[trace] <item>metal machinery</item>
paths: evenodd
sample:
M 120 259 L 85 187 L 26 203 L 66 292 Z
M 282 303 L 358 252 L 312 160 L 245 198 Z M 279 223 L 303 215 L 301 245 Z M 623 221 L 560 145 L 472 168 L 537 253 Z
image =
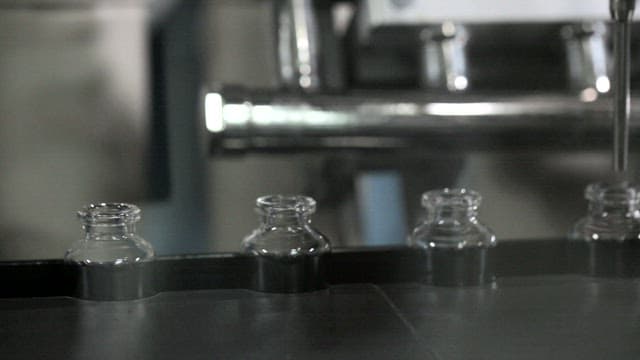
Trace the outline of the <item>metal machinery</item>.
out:
M 397 1 L 276 1 L 273 6 L 248 2 L 220 2 L 207 6 L 210 24 L 202 42 L 208 62 L 203 65 L 206 79 L 202 107 L 211 157 L 211 181 L 219 186 L 211 212 L 230 216 L 212 217 L 211 237 L 224 239 L 241 237 L 244 210 L 228 205 L 235 199 L 251 199 L 263 191 L 295 189 L 312 195 L 329 208 L 319 218 L 334 239 L 345 245 L 403 243 L 405 235 L 419 217 L 418 198 L 424 190 L 447 186 L 463 186 L 478 189 L 485 199 L 481 216 L 494 227 L 499 239 L 559 238 L 584 209 L 582 194 L 585 184 L 609 176 L 611 143 L 613 40 L 607 5 L 595 0 L 576 7 L 564 2 L 552 9 L 535 2 L 490 2 L 480 7 L 477 2 Z M 262 30 L 243 31 L 224 19 L 242 16 Z M 282 188 L 261 175 L 271 167 Z M 238 184 L 234 176 L 242 177 L 243 191 L 228 190 Z M 632 40 L 631 64 L 637 56 L 637 42 Z M 637 68 L 631 66 L 631 84 L 637 83 Z M 631 155 L 630 174 L 636 172 L 635 155 Z M 635 133 L 636 121 L 631 119 L 631 133 Z

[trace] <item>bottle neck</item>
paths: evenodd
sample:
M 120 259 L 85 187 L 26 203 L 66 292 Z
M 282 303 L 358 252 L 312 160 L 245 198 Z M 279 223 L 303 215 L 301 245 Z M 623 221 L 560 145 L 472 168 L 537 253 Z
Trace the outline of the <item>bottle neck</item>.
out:
M 309 224 L 311 221 L 309 215 L 297 213 L 272 213 L 268 214 L 262 214 L 260 217 L 261 225 L 267 227 L 302 227 Z
M 425 207 L 427 216 L 425 221 L 444 226 L 463 226 L 477 223 L 478 210 L 481 200 L 480 194 L 472 190 L 463 188 L 444 188 L 446 189 L 428 191 L 423 194 L 422 199 L 422 205 Z
M 476 223 L 478 210 L 475 207 L 458 205 L 441 205 L 427 210 L 427 220 L 441 224 L 462 225 Z
M 135 233 L 135 225 L 140 219 L 140 210 L 137 206 L 125 203 L 99 203 L 88 205 L 78 212 L 78 216 L 85 231 L 85 239 L 90 240 L 118 240 Z
M 120 224 L 111 224 L 107 225 L 103 224 L 84 224 L 83 228 L 85 231 L 85 239 L 95 241 L 120 240 L 125 237 L 127 237 L 135 233 L 135 223 L 124 223 Z

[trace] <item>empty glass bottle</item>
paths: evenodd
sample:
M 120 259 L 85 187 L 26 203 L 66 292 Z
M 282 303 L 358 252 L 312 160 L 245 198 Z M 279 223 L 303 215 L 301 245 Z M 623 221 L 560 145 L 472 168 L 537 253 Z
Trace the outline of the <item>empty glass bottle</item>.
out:
M 588 214 L 577 222 L 570 231 L 569 237 L 573 240 L 596 241 L 622 241 L 640 238 L 640 211 L 638 207 L 640 196 L 636 187 L 625 183 L 594 183 L 588 185 L 585 190 L 585 198 L 589 201 Z
M 311 215 L 315 212 L 316 206 L 315 200 L 309 197 L 297 195 L 269 195 L 258 198 L 256 202 L 256 209 L 260 219 L 260 226 L 243 240 L 242 244 L 245 251 L 255 255 L 257 259 L 256 275 L 254 279 L 254 288 L 262 291 L 285 292 L 293 292 L 313 290 L 325 287 L 324 270 L 324 256 L 330 252 L 330 244 L 327 238 L 311 226 Z
M 86 235 L 68 249 L 65 256 L 65 261 L 83 264 L 130 264 L 152 260 L 154 255 L 153 249 L 149 243 L 135 233 L 135 225 L 140 219 L 140 210 L 137 206 L 123 203 L 102 203 L 88 205 L 77 213 Z
M 479 222 L 477 216 L 481 198 L 480 194 L 472 190 L 462 188 L 458 189 L 447 188 L 425 192 L 422 197 L 422 204 L 426 211 L 424 219 L 415 228 L 410 236 L 410 244 L 424 250 L 427 260 L 426 278 L 428 282 L 438 285 L 471 285 L 480 284 L 492 281 L 494 277 L 487 265 L 487 251 L 496 245 L 496 238 L 492 231 L 487 227 Z
M 640 276 L 640 193 L 637 187 L 626 182 L 610 183 L 601 182 L 588 185 L 585 190 L 585 197 L 589 202 L 587 215 L 575 223 L 569 233 L 569 238 L 574 251 L 570 254 L 579 258 L 572 260 L 572 264 L 580 270 L 595 276 Z
M 70 265 L 73 273 L 76 285 L 76 295 L 82 298 L 100 300 L 109 300 L 132 299 L 147 296 L 153 293 L 153 285 L 152 272 L 148 265 L 154 259 L 154 252 L 151 245 L 135 233 L 135 225 L 140 219 L 140 209 L 134 205 L 122 203 L 100 203 L 87 206 L 77 213 L 86 235 L 74 244 L 67 251 L 64 258 L 66 263 Z

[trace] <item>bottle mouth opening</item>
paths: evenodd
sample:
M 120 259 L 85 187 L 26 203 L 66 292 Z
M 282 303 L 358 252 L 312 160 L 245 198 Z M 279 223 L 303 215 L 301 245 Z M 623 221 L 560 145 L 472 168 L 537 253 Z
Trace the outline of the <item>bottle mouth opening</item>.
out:
M 135 205 L 124 203 L 99 203 L 95 204 L 89 204 L 76 213 L 83 223 L 88 224 L 115 225 L 128 224 L 136 222 L 140 219 L 141 210 Z
M 300 195 L 286 195 L 279 194 L 275 195 L 270 195 L 259 197 L 256 201 L 256 211 L 260 214 L 264 214 L 264 215 L 281 213 L 282 214 L 313 214 L 316 209 L 316 201 L 311 197 Z
M 585 198 L 590 201 L 595 202 L 600 202 L 606 205 L 625 205 L 638 203 L 640 194 L 636 185 L 624 182 L 618 183 L 612 183 L 601 182 L 597 183 L 593 183 L 588 185 L 585 190 Z
M 465 188 L 445 188 L 443 189 L 433 190 L 423 193 L 421 202 L 424 207 L 437 207 L 442 206 L 453 207 L 478 208 L 481 202 L 482 198 L 480 194 L 473 190 Z

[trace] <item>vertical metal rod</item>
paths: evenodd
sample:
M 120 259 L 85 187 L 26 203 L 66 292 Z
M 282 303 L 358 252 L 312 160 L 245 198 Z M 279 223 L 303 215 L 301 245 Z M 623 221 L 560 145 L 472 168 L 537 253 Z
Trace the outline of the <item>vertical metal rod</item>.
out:
M 614 122 L 613 126 L 614 138 L 613 156 L 614 170 L 617 174 L 626 172 L 628 163 L 629 122 L 630 114 L 630 29 L 630 23 L 632 18 L 635 5 L 635 0 L 610 0 L 610 10 L 615 29 L 614 34 L 615 73 L 614 98 Z
M 627 168 L 630 108 L 630 91 L 629 78 L 630 74 L 629 47 L 630 23 L 626 22 L 615 22 L 615 34 L 614 49 L 616 58 L 615 63 L 616 69 L 615 76 L 614 99 L 614 146 L 614 171 L 619 172 L 625 172 Z
M 281 0 L 276 2 L 278 41 L 277 47 L 281 79 L 286 87 L 312 92 L 320 89 L 319 58 L 319 51 L 318 47 L 319 33 L 315 11 L 313 5 L 313 0 Z

